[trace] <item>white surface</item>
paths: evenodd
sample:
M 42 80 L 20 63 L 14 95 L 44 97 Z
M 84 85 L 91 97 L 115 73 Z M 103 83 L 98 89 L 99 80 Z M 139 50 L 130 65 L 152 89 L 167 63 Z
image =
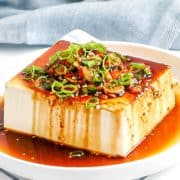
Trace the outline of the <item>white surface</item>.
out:
M 5 103 L 4 110 L 6 112 L 4 115 L 4 127 L 9 129 L 13 129 L 19 131 L 29 134 L 32 134 L 33 114 L 33 97 L 31 93 L 31 91 L 24 90 L 23 88 L 21 89 L 18 87 L 14 87 L 13 85 L 9 85 L 6 89 L 4 96 L 5 100 L 4 105 Z M 43 112 L 40 113 L 44 114 Z M 44 134 L 46 131 L 45 129 Z M 48 113 L 48 108 L 47 111 Z M 13 102 L 12 100 L 13 98 Z M 27 115 L 28 113 L 28 117 Z
M 77 179 L 81 180 L 88 179 L 98 180 L 100 179 L 107 180 L 111 179 L 115 180 L 124 179 L 122 180 L 134 178 L 151 174 L 161 170 L 176 162 L 177 164 L 173 167 L 167 170 L 166 169 L 162 172 L 147 178 L 148 180 L 167 179 L 179 179 L 180 162 L 177 158 L 179 155 L 179 145 L 178 148 L 173 148 L 169 151 L 162 153 L 157 156 L 139 161 L 118 165 L 105 167 L 93 168 L 70 168 L 52 167 L 34 164 L 12 158 L 1 153 L 0 154 L 0 166 L 11 172 L 13 172 L 23 176 L 42 180 L 51 179 L 55 180 L 60 178 L 64 180 Z M 14 73 L 21 70 L 24 66 L 30 62 L 40 53 L 45 50 L 43 49 L 39 50 L 39 47 L 33 49 L 21 47 L 21 48 L 0 46 L 0 70 L 1 74 L 0 85 L 0 90 L 4 85 L 4 81 L 8 80 Z M 115 50 L 119 49 L 126 54 L 143 57 L 150 59 L 158 60 L 164 62 L 173 66 L 177 76 L 179 76 L 180 62 L 180 58 L 174 56 L 165 51 L 161 51 L 155 48 L 149 48 L 146 46 L 142 47 L 142 46 L 129 43 L 112 43 L 111 41 L 110 45 L 114 44 L 114 48 Z M 0 179 L 4 180 L 4 176 L 0 175 Z M 2 88 L 1 92 L 4 90 Z

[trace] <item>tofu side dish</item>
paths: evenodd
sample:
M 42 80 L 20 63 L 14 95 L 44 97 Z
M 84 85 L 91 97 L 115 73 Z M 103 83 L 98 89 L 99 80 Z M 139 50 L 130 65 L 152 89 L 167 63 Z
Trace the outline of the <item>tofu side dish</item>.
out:
M 48 140 L 97 153 L 105 154 L 109 156 L 119 156 L 126 157 L 163 119 L 175 105 L 175 97 L 172 82 L 172 73 L 170 68 L 166 65 L 153 62 L 133 57 L 123 55 L 119 52 L 111 52 L 102 44 L 94 42 L 90 42 L 85 44 L 78 44 L 65 41 L 58 41 L 58 42 L 23 70 L 6 83 L 4 115 L 4 127 L 11 130 L 44 138 Z

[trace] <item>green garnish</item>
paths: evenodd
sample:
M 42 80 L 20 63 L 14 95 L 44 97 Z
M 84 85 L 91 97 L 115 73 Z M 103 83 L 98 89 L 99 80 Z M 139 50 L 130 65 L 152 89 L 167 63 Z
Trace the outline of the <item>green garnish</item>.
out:
M 89 85 L 88 84 L 87 89 L 89 93 L 93 93 L 97 92 L 98 89 L 99 88 L 93 85 Z
M 106 53 L 106 47 L 100 43 L 92 42 L 88 42 L 90 43 L 87 43 L 82 46 L 84 50 L 85 48 L 87 51 L 91 51 L 96 50 L 104 54 Z
M 77 92 L 78 88 L 76 85 L 72 84 L 67 84 L 63 86 L 62 91 L 64 94 L 72 94 L 76 92 Z
M 73 95 L 78 89 L 76 85 L 70 84 L 63 84 L 62 82 L 57 81 L 53 82 L 53 83 L 51 87 L 52 92 L 54 92 L 57 96 L 61 98 L 65 98 Z
M 126 73 L 122 74 L 118 82 L 119 82 L 120 85 L 126 86 L 131 84 L 132 82 L 132 74 L 130 73 Z
M 108 57 L 110 56 L 104 56 L 102 63 L 102 67 L 104 71 L 109 71 L 111 67 L 111 58 Z
M 31 66 L 30 66 L 24 69 L 23 71 L 24 79 L 29 80 L 34 80 L 35 78 L 44 74 L 44 72 L 42 68 L 38 66 L 33 65 Z
M 69 152 L 69 158 L 80 158 L 84 156 L 85 155 L 84 151 L 78 150 L 74 151 Z
M 99 99 L 97 97 L 93 97 L 89 99 L 88 99 L 85 104 L 85 107 L 89 109 L 92 108 L 97 107 L 95 106 L 99 105 Z
M 136 72 L 136 76 L 141 79 L 143 77 L 147 77 L 145 78 L 151 77 L 152 73 L 150 67 L 146 65 L 143 63 L 131 63 L 131 68 L 134 69 L 138 69 L 139 71 L 140 72 Z
M 110 88 L 114 88 L 115 87 L 119 84 L 117 80 L 112 80 L 110 83 Z
M 133 68 L 135 68 L 139 70 L 143 70 L 145 68 L 145 64 L 141 63 L 137 63 L 133 62 L 130 64 L 131 68 L 135 69 Z
M 67 67 L 64 65 L 60 65 L 56 67 L 55 70 L 56 74 L 59 75 L 65 75 L 67 72 Z
M 35 84 L 35 86 L 38 88 L 44 87 L 42 88 L 48 89 L 50 86 L 50 81 L 49 81 L 47 76 L 40 76 L 36 79 Z
M 120 54 L 120 59 L 124 62 L 128 61 L 127 60 L 127 56 Z
M 36 88 L 43 89 L 55 95 L 61 99 L 78 96 L 86 96 L 90 95 L 92 97 L 86 101 L 85 105 L 88 109 L 97 107 L 100 103 L 100 99 L 105 99 L 118 97 L 123 95 L 125 91 L 131 91 L 128 89 L 135 87 L 136 85 L 141 86 L 141 81 L 152 76 L 151 67 L 143 63 L 134 62 L 130 62 L 131 58 L 114 52 L 107 51 L 106 47 L 100 43 L 93 42 L 89 42 L 85 44 L 80 44 L 70 43 L 66 49 L 62 50 L 58 50 L 49 58 L 49 62 L 42 67 L 32 65 L 23 70 L 23 79 L 27 81 L 31 81 Z
M 91 68 L 95 66 L 95 65 L 99 65 L 101 60 L 101 58 L 97 57 L 93 57 L 92 59 L 88 60 L 89 59 L 82 60 L 82 64 L 87 66 Z
M 57 59 L 58 61 L 58 57 L 57 53 L 58 55 L 57 51 L 55 54 L 50 57 L 50 64 L 53 64 Z
M 104 78 L 105 80 L 104 75 L 104 71 L 100 70 L 96 71 L 94 71 L 93 74 L 93 79 L 94 83 L 100 83 L 104 82 Z
M 146 76 L 148 78 L 152 76 L 152 73 L 150 67 L 146 67 L 144 70 L 145 74 L 145 78 Z
M 55 93 L 56 95 L 61 93 L 62 91 L 63 85 L 64 87 L 63 83 L 62 83 L 58 81 L 54 81 L 52 85 L 51 86 L 51 91 Z
M 68 48 L 64 50 L 58 51 L 52 56 L 51 55 L 50 60 L 54 62 L 55 61 L 58 59 L 61 60 L 68 60 L 68 61 L 71 65 L 74 61 L 74 55 L 78 55 L 78 51 L 80 47 L 76 44 L 70 44 Z

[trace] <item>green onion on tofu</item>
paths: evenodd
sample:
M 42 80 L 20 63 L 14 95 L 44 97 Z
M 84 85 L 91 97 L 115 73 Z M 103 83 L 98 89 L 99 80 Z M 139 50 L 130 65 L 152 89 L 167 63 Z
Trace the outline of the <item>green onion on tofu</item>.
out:
M 94 108 L 100 105 L 101 99 L 105 99 L 119 97 L 123 95 L 127 90 L 131 93 L 136 92 L 140 93 L 143 88 L 141 84 L 142 80 L 152 77 L 152 72 L 150 66 L 143 63 L 135 62 L 131 62 L 131 58 L 127 56 L 114 52 L 110 52 L 103 44 L 94 42 L 87 42 L 89 43 L 82 44 L 70 43 L 66 49 L 62 50 L 57 50 L 53 55 L 49 57 L 49 62 L 42 67 L 34 65 L 29 66 L 23 70 L 22 74 L 25 81 L 31 81 L 31 83 L 34 83 L 34 87 L 39 89 L 43 89 L 57 96 L 58 98 L 63 99 L 78 96 L 78 97 L 85 96 L 89 96 L 88 100 L 84 104 L 87 109 Z M 138 87 L 138 91 L 133 90 Z

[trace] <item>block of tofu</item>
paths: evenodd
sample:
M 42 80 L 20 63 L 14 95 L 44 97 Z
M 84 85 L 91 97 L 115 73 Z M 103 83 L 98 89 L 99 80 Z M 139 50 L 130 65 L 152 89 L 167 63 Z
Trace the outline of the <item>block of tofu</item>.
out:
M 55 94 L 46 92 L 46 91 L 33 87 L 31 82 L 24 81 L 21 73 L 18 74 L 6 83 L 4 116 L 5 114 L 4 123 L 5 128 L 24 133 L 44 138 L 53 141 L 74 147 L 83 149 L 112 156 L 121 156 L 126 157 L 155 127 L 159 123 L 160 123 L 170 110 L 174 107 L 175 103 L 174 91 L 172 85 L 171 69 L 165 65 L 135 58 L 133 59 L 150 65 L 153 73 L 149 86 L 143 90 L 140 94 L 125 92 L 122 96 L 114 98 L 106 99 L 102 100 L 98 108 L 85 108 L 84 103 L 86 96 L 80 98 L 76 97 L 73 101 L 59 99 Z M 66 49 L 68 47 L 69 43 L 65 41 L 59 41 L 51 48 L 36 60 L 32 64 L 42 66 L 48 62 L 49 57 L 53 55 L 58 50 Z

